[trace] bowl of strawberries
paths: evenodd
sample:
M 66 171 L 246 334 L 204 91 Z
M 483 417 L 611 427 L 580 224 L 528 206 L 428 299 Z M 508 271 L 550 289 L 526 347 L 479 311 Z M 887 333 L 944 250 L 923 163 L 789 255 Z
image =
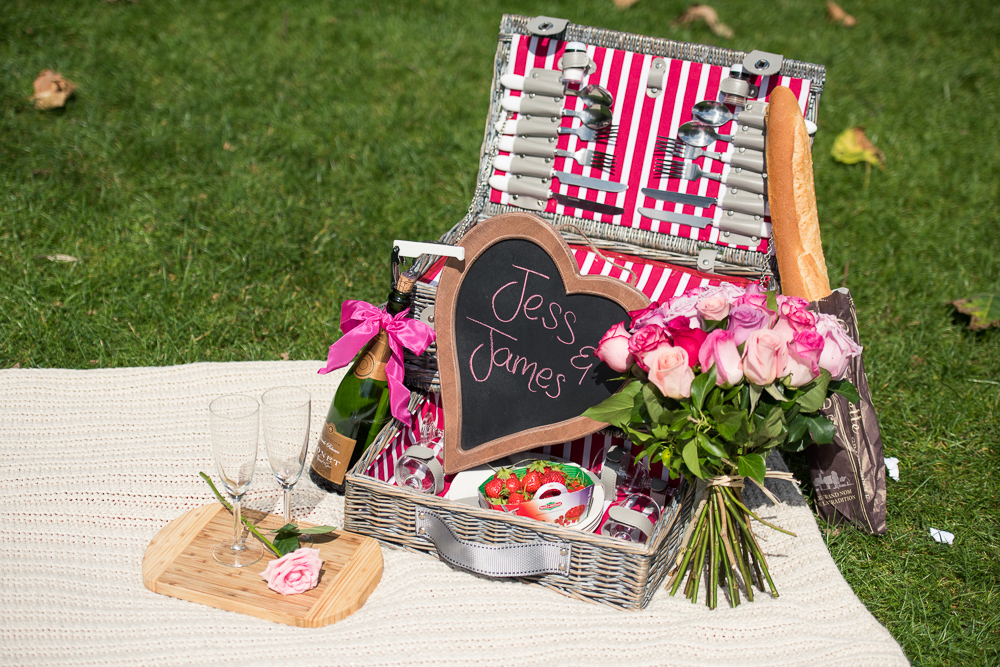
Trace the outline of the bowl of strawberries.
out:
M 481 506 L 564 526 L 582 527 L 589 522 L 596 490 L 604 491 L 588 471 L 575 463 L 540 460 L 521 461 L 510 468 L 501 468 L 479 486 L 479 498 Z

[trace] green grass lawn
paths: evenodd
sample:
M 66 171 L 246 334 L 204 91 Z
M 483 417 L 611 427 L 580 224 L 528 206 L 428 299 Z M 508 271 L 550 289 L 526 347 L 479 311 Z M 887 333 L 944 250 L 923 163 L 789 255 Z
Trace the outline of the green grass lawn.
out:
M 724 41 L 702 26 L 670 27 L 687 3 L 644 0 L 622 12 L 608 0 L 482 3 L 451 0 L 291 2 L 5 1 L 0 12 L 0 366 L 94 368 L 234 360 L 321 359 L 338 334 L 339 304 L 347 297 L 379 302 L 388 290 L 388 252 L 393 238 L 434 239 L 463 217 L 473 193 L 501 13 L 562 16 L 582 24 L 747 50 L 758 48 L 828 67 L 815 148 L 815 175 L 831 282 L 850 286 L 857 304 L 872 394 L 880 414 L 886 455 L 900 458 L 901 479 L 888 487 L 888 535 L 875 538 L 847 529 L 828 532 L 830 552 L 859 597 L 895 637 L 915 664 L 988 664 L 1000 661 L 1000 481 L 1000 329 L 974 333 L 948 303 L 978 292 L 1000 292 L 1000 150 L 1000 9 L 995 2 L 841 1 L 859 22 L 852 30 L 828 23 L 823 0 L 758 3 L 718 0 L 712 4 L 736 36 Z M 860 124 L 888 157 L 885 171 L 835 163 L 828 155 L 835 135 Z M 36 74 L 56 68 L 80 87 L 66 110 L 38 113 L 28 100 Z M 951 547 L 929 540 L 930 526 L 956 533 Z M 78 261 L 51 261 L 59 253 Z

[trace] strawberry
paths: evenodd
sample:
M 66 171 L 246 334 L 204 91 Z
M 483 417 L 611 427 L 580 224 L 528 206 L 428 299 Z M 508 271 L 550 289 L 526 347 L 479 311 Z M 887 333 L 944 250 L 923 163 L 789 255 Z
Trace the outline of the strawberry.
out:
M 487 482 L 484 488 L 487 497 L 492 498 L 499 498 L 504 489 L 504 481 L 496 476 L 495 476 Z
M 559 483 L 565 485 L 566 483 L 566 475 L 561 471 L 553 469 L 543 475 L 543 483 L 547 484 L 550 483 Z
M 540 471 L 529 470 L 522 479 L 523 490 L 529 494 L 533 495 L 544 482 L 543 475 Z
M 505 504 L 509 506 L 512 505 L 518 505 L 523 503 L 527 501 L 524 495 L 520 492 L 511 493 L 510 497 Z
M 504 482 L 504 485 L 508 492 L 513 495 L 520 491 L 522 487 L 522 483 L 520 479 L 515 475 L 511 474 Z

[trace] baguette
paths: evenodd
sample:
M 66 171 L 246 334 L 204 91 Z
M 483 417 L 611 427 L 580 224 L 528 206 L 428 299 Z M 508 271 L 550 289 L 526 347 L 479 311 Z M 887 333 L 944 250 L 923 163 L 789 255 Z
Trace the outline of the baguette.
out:
M 767 187 L 776 257 L 782 294 L 815 301 L 829 295 L 831 291 L 821 240 L 813 176 L 810 138 L 796 97 L 788 87 L 779 86 L 771 92 L 765 116 L 765 152 L 767 172 Z

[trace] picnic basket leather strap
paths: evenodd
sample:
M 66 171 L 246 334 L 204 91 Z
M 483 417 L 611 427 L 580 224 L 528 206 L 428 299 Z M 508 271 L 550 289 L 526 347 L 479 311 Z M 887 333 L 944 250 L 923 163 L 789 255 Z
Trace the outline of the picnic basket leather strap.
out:
M 415 529 L 418 537 L 425 537 L 434 543 L 440 557 L 449 563 L 476 573 L 494 577 L 519 577 L 543 574 L 568 574 L 573 547 L 570 543 L 538 541 L 526 543 L 484 544 L 459 538 L 439 516 L 428 509 L 418 506 L 415 509 Z

